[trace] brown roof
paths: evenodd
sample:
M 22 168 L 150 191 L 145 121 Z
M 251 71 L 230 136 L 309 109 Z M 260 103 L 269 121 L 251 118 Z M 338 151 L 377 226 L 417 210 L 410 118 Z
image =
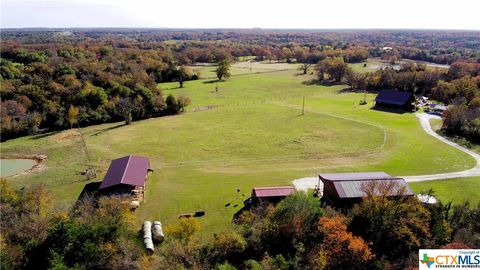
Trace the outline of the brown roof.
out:
M 363 172 L 361 173 L 334 173 L 320 174 L 319 177 L 326 180 L 333 181 L 339 181 L 348 180 L 353 181 L 360 180 L 377 179 L 394 178 L 390 175 L 383 172 Z
M 383 172 L 369 172 L 365 173 L 349 173 L 327 174 L 320 174 L 319 177 L 326 187 L 326 182 L 330 182 L 339 198 L 361 198 L 367 195 L 364 191 L 364 186 L 372 182 L 380 181 L 392 183 L 393 187 L 404 190 L 392 190 L 390 195 L 398 195 L 399 192 L 402 191 L 404 196 L 411 196 L 413 194 L 406 181 L 402 178 L 393 177 Z M 324 189 L 324 192 L 334 192 L 328 189 Z
M 255 197 L 285 197 L 295 192 L 295 188 L 291 186 L 283 186 L 279 187 L 265 187 L 253 188 L 252 192 L 252 196 Z
M 102 189 L 116 185 L 123 184 L 135 186 L 145 186 L 145 182 L 150 166 L 149 160 L 147 157 L 143 157 L 131 155 L 113 160 L 112 161 L 108 170 L 99 188 Z

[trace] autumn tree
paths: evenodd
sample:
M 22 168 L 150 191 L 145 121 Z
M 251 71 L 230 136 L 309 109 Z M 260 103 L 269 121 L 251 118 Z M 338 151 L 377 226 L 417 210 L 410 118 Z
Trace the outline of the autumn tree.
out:
M 334 81 L 335 82 L 340 82 L 344 76 L 348 69 L 348 65 L 344 62 L 343 58 L 339 57 L 334 57 L 336 58 L 328 58 L 319 62 L 316 67 L 318 77 L 321 81 L 325 79 L 325 75 L 326 75 L 330 78 L 329 79 Z
M 213 239 L 203 247 L 202 247 L 200 252 L 205 259 L 207 259 L 209 264 L 213 265 L 227 261 L 238 263 L 242 262 L 241 261 L 242 255 L 248 245 L 242 235 L 235 231 L 228 231 L 215 234 Z
M 124 98 L 120 98 L 119 102 L 118 103 L 118 109 L 121 114 L 123 117 L 126 125 L 130 125 L 132 121 L 132 113 L 133 105 L 131 100 L 130 97 L 126 97 Z
M 72 128 L 74 124 L 76 124 L 78 122 L 79 108 L 72 105 L 69 108 L 67 118 L 68 123 L 70 124 L 70 128 Z
M 230 66 L 231 68 L 230 62 L 226 61 L 221 61 L 216 69 L 216 75 L 219 81 L 223 80 L 221 79 L 226 79 L 230 77 L 231 75 L 230 70 Z
M 183 88 L 184 83 L 186 80 L 190 80 L 193 75 L 193 72 L 188 68 L 184 66 L 182 66 L 178 68 L 176 78 L 177 76 L 177 80 L 179 83 L 179 87 L 182 88 Z
M 178 224 L 173 224 L 165 227 L 165 232 L 169 234 L 172 237 L 184 244 L 188 244 L 200 229 L 200 223 L 194 218 L 184 218 L 179 220 Z
M 324 240 L 313 252 L 310 263 L 314 268 L 319 268 L 324 263 L 318 257 L 324 256 L 328 259 L 324 269 L 368 269 L 368 264 L 374 256 L 368 245 L 361 237 L 355 236 L 347 230 L 347 226 L 343 217 L 339 216 L 335 216 L 333 217 L 322 217 L 318 222 L 318 230 L 324 234 Z
M 396 182 L 386 181 L 373 181 L 361 187 L 367 196 L 359 205 L 356 205 L 352 211 L 352 222 L 349 226 L 354 234 L 362 236 L 367 241 L 372 241 L 375 253 L 382 255 L 386 255 L 392 258 L 398 258 L 416 250 L 424 244 L 430 237 L 429 228 L 430 216 L 428 210 L 414 197 L 403 197 L 406 191 L 404 186 L 400 186 Z

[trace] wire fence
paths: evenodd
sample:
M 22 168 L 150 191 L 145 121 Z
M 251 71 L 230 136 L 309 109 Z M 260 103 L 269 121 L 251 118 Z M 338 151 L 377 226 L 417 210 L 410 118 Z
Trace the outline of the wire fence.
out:
M 383 131 L 383 139 L 381 144 L 374 149 L 362 151 L 351 151 L 331 153 L 318 153 L 267 157 L 235 158 L 200 160 L 194 160 L 179 162 L 164 163 L 157 166 L 159 168 L 167 168 L 187 166 L 220 165 L 224 166 L 264 162 L 314 160 L 321 160 L 331 158 L 343 158 L 365 156 L 381 152 L 383 151 L 387 141 L 387 131 L 385 127 L 379 124 L 338 114 L 308 110 L 304 110 L 309 113 L 341 119 L 379 128 Z M 187 112 L 199 112 L 213 110 L 223 108 L 229 108 L 246 107 L 263 104 L 267 104 L 281 106 L 289 108 L 293 110 L 303 110 L 299 105 L 286 105 L 284 101 L 300 100 L 304 97 L 309 98 L 315 98 L 319 95 L 315 93 L 311 93 L 300 96 L 285 96 L 273 98 L 258 98 L 252 101 L 238 102 L 200 106 L 189 108 Z M 93 180 L 81 175 L 77 172 L 67 179 L 63 176 L 58 179 L 50 179 L 49 185 L 55 186 L 79 182 L 84 182 Z M 86 168 L 90 168 L 97 170 L 98 166 L 91 167 L 93 163 L 89 156 L 86 142 L 83 137 L 81 142 L 85 157 L 85 161 L 82 163 Z M 353 106 L 352 110 L 355 110 L 355 106 Z
M 254 163 L 263 162 L 286 161 L 316 160 L 321 160 L 329 158 L 340 158 L 349 157 L 366 156 L 380 152 L 377 150 L 368 150 L 366 151 L 356 151 L 331 153 L 317 154 L 302 154 L 298 155 L 278 156 L 272 157 L 238 158 L 221 159 L 201 160 L 196 160 L 180 162 L 172 163 L 164 163 L 156 167 L 159 168 L 166 168 L 186 166 L 214 165 L 223 165 L 227 166 Z

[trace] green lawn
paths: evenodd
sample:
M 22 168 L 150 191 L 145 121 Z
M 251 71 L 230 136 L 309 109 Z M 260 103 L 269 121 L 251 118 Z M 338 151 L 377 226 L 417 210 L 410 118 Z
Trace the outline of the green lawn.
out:
M 434 131 L 438 131 L 441 129 L 442 125 L 442 120 L 440 119 L 430 119 L 430 123 Z M 480 144 L 470 143 L 471 144 L 465 147 L 469 148 L 472 151 L 480 154 Z M 464 144 L 463 146 L 465 146 Z
M 207 216 L 200 218 L 207 234 L 229 226 L 233 214 L 241 208 L 243 200 L 249 197 L 252 186 L 289 185 L 293 179 L 316 175 L 321 172 L 382 171 L 395 175 L 429 174 L 467 169 L 474 165 L 474 160 L 467 155 L 425 134 L 413 113 L 398 114 L 371 110 L 373 95 L 367 95 L 368 104 L 360 107 L 357 102 L 364 97 L 362 93 L 342 93 L 343 86 L 322 86 L 309 83 L 313 75 L 299 75 L 295 65 L 279 68 L 286 63 L 256 64 L 278 69 L 267 73 L 239 75 L 219 84 L 219 92 L 214 91 L 215 84 L 205 80 L 187 82 L 185 88 L 177 89 L 177 83 L 160 84 L 165 94 L 188 95 L 193 99 L 192 107 L 220 105 L 217 109 L 186 113 L 181 115 L 137 121 L 128 126 L 119 123 L 103 124 L 82 129 L 91 158 L 100 175 L 95 181 L 101 181 L 111 159 L 130 154 L 149 156 L 154 172 L 150 175 L 147 186 L 146 201 L 137 211 L 138 223 L 146 219 L 154 220 L 159 219 L 166 224 L 175 221 L 179 214 L 203 210 Z M 17 187 L 43 182 L 49 184 L 60 204 L 73 204 L 87 182 L 79 173 L 87 167 L 86 152 L 76 130 L 26 137 L 1 143 L 2 154 L 24 153 L 47 154 L 44 172 L 10 178 L 10 182 Z M 305 95 L 305 115 L 301 115 L 302 99 Z
M 445 65 L 439 65 L 434 63 L 418 61 L 411 60 L 407 59 L 403 59 L 399 61 L 394 65 L 392 65 L 387 61 L 380 58 L 369 58 L 365 61 L 360 63 L 348 63 L 349 67 L 351 67 L 353 71 L 360 73 L 374 72 L 376 70 L 386 67 L 393 67 L 398 68 L 402 63 L 407 62 L 417 62 L 426 64 L 426 69 L 440 69 L 446 71 L 449 67 Z
M 383 60 L 378 58 L 368 58 L 367 61 L 359 63 L 348 63 L 349 67 L 351 67 L 353 71 L 360 73 L 374 72 L 376 70 L 384 67 L 391 66 L 391 64 L 386 61 Z M 367 64 L 366 65 L 366 66 L 363 65 Z
M 435 192 L 435 196 L 439 198 L 443 203 L 447 203 L 451 201 L 455 204 L 460 204 L 468 200 L 473 208 L 480 202 L 480 177 L 470 177 L 468 178 L 462 178 L 443 180 L 429 181 L 408 183 L 414 192 L 418 193 L 427 191 L 431 189 Z
M 250 74 L 239 76 L 234 76 L 229 80 L 223 81 L 218 83 L 218 91 L 216 91 L 217 84 L 215 80 L 204 80 L 190 81 L 186 83 L 184 88 L 178 88 L 178 83 L 165 83 L 159 84 L 165 95 L 172 94 L 176 96 L 181 95 L 188 95 L 192 100 L 191 108 L 212 105 L 235 106 L 244 106 L 263 103 L 273 101 L 305 97 L 324 97 L 327 95 L 337 95 L 338 91 L 346 87 L 344 86 L 327 86 L 311 85 L 307 82 L 315 78 L 310 75 L 304 75 L 300 76 L 296 70 L 288 70 L 286 71 L 277 71 L 259 74 Z
M 290 64 L 283 62 L 274 62 L 270 63 L 269 61 L 244 61 L 242 57 L 241 61 L 232 64 L 230 71 L 232 76 L 236 76 L 248 74 L 270 73 L 271 72 L 286 70 L 297 70 L 301 66 L 298 64 Z M 217 66 L 213 64 L 199 64 L 195 65 L 187 66 L 195 72 L 199 73 L 201 79 L 216 79 L 216 75 L 215 71 Z M 253 59 L 248 57 L 245 59 Z
M 442 120 L 440 119 L 433 119 L 433 118 L 429 120 L 430 122 L 430 124 L 432 128 L 432 130 L 436 131 L 441 129 L 442 125 Z

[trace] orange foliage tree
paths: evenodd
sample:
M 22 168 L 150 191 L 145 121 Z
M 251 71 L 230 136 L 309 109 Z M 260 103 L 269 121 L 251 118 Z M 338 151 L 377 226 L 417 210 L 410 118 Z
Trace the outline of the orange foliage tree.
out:
M 324 252 L 327 258 L 329 258 L 325 269 L 366 269 L 368 264 L 373 258 L 374 256 L 368 245 L 361 237 L 355 236 L 350 232 L 347 231 L 347 227 L 345 223 L 345 218 L 340 216 L 333 217 L 321 217 L 318 223 L 318 228 L 325 236 L 323 243 L 317 248 Z M 314 257 L 312 260 L 317 261 Z M 317 251 L 316 254 L 320 254 Z

